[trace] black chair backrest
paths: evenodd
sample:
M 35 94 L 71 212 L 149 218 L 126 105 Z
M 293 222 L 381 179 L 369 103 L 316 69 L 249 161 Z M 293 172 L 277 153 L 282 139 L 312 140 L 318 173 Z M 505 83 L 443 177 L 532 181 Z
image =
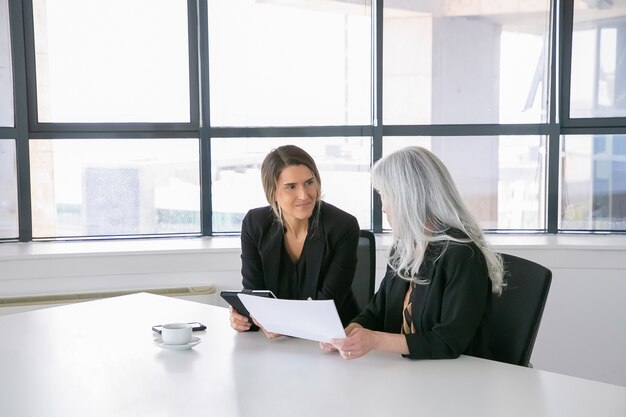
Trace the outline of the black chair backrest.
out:
M 375 267 L 376 263 L 375 256 L 375 238 L 373 232 L 366 230 L 361 230 L 358 248 L 357 259 L 357 263 L 354 280 L 352 286 L 352 290 L 358 304 L 359 310 L 362 310 L 370 301 L 374 294 L 375 278 Z
M 503 259 L 505 272 L 505 281 L 507 285 L 500 296 L 493 295 L 492 302 L 492 346 L 496 360 L 517 365 L 528 366 L 540 324 L 551 282 L 552 272 L 543 266 L 528 260 L 507 254 L 501 254 Z

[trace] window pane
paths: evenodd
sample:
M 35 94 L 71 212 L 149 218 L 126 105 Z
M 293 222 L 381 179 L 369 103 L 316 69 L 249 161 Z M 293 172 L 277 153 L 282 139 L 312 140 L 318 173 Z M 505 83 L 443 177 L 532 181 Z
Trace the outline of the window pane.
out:
M 371 0 L 308 2 L 292 0 L 272 2 L 255 2 L 247 0 L 212 0 L 208 2 L 211 105 L 211 122 L 213 126 L 269 126 L 369 124 L 371 119 Z
M 574 27 L 572 46 L 572 63 L 570 105 L 570 117 L 626 117 L 626 3 L 622 2 L 591 2 L 584 0 L 575 0 Z
M 34 18 L 39 122 L 190 122 L 188 53 L 187 2 L 166 0 L 33 0 Z
M 0 127 L 14 127 L 13 89 L 12 66 L 11 58 L 10 37 L 8 7 L 8 0 L 0 0 Z
M 249 209 L 267 205 L 261 181 L 260 166 L 267 153 L 278 146 L 291 144 L 301 147 L 313 157 L 320 172 L 322 187 L 322 195 L 324 200 L 354 215 L 357 219 L 361 228 L 367 229 L 371 228 L 371 187 L 370 182 L 371 138 L 365 137 L 335 138 L 241 138 L 213 139 L 212 144 L 212 155 L 213 231 L 218 232 L 239 232 L 241 228 L 241 220 Z
M 546 163 L 545 158 L 546 138 L 537 136 L 489 136 L 485 137 L 388 137 L 383 140 L 383 155 L 405 146 L 422 146 L 434 152 L 444 163 L 450 172 L 465 202 L 483 229 L 494 230 L 541 230 L 545 228 Z
M 384 123 L 390 124 L 539 123 L 547 120 L 548 39 L 550 0 L 528 2 L 520 0 L 491 2 L 472 1 L 426 2 L 394 2 L 384 8 L 384 49 L 383 78 Z
M 16 153 L 14 140 L 0 140 L 0 239 L 9 238 L 17 238 L 19 234 L 18 219 L 17 176 L 16 165 Z
M 562 141 L 564 152 L 561 186 L 561 197 L 560 230 L 626 230 L 626 135 L 591 135 L 577 136 L 569 135 L 563 137 Z
M 188 233 L 200 233 L 199 143 L 197 139 L 94 140 L 30 140 L 33 224 L 33 237 L 46 237 Z

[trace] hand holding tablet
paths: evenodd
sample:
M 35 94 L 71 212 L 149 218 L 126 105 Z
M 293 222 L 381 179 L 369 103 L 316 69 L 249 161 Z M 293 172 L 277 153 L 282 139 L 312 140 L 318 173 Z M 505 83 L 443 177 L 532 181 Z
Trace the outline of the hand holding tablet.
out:
M 254 324 L 249 312 L 242 303 L 238 296 L 240 294 L 245 294 L 268 298 L 276 298 L 272 292 L 268 290 L 256 290 L 245 289 L 241 290 L 226 290 L 221 292 L 220 294 L 224 300 L 228 302 L 231 307 L 230 321 L 232 328 L 239 332 L 254 331 L 260 330 L 258 326 Z
M 240 314 L 244 316 L 250 320 L 250 314 L 241 301 L 238 296 L 240 294 L 245 294 L 263 297 L 276 298 L 276 296 L 269 290 L 256 290 L 244 289 L 242 290 L 225 290 L 220 293 L 221 297 Z

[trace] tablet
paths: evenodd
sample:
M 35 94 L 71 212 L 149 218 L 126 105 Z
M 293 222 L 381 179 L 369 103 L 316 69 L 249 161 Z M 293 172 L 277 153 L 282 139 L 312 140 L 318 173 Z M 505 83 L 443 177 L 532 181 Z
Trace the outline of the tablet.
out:
M 245 289 L 243 290 L 225 290 L 220 293 L 221 297 L 230 305 L 240 314 L 248 318 L 251 316 L 241 301 L 238 296 L 240 293 L 264 297 L 277 298 L 270 290 L 253 290 Z

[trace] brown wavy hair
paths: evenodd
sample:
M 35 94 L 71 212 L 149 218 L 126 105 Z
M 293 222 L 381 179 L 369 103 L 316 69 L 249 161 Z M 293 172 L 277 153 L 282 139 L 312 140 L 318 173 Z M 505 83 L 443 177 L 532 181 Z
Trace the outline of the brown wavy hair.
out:
M 314 216 L 319 213 L 319 207 L 321 200 L 321 180 L 319 172 L 315 162 L 311 156 L 304 150 L 294 145 L 285 145 L 276 148 L 269 152 L 265 158 L 261 166 L 261 178 L 266 198 L 272 209 L 277 219 L 282 223 L 282 219 L 281 210 L 277 203 L 275 198 L 278 178 L 285 167 L 294 166 L 302 165 L 307 167 L 313 174 L 317 183 L 318 188 L 316 208 Z

